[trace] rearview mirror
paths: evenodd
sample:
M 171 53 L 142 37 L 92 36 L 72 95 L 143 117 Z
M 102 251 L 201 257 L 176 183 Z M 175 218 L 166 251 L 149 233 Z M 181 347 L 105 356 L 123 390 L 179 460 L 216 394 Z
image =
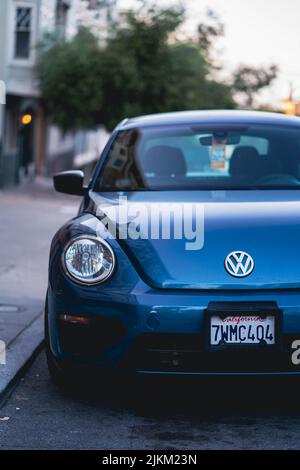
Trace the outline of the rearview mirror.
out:
M 240 143 L 240 135 L 236 134 L 228 134 L 224 133 L 224 137 L 221 132 L 220 135 L 216 134 L 214 134 L 211 136 L 204 136 L 199 138 L 200 144 L 203 146 L 212 146 L 213 140 L 213 136 L 215 140 L 220 141 L 224 140 L 226 145 L 236 145 Z
M 87 188 L 84 185 L 84 172 L 77 170 L 72 171 L 67 171 L 61 172 L 53 176 L 54 187 L 56 191 L 63 193 L 74 195 L 78 195 L 81 196 L 85 194 Z

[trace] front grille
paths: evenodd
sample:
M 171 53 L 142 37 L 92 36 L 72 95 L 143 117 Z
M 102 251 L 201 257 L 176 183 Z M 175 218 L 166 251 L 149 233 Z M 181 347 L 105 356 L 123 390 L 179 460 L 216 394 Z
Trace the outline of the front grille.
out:
M 116 345 L 123 339 L 127 332 L 127 328 L 121 320 L 103 317 L 100 318 L 90 319 L 90 323 L 87 325 L 68 323 L 62 320 L 59 320 L 58 331 L 59 329 L 59 339 L 61 347 L 66 353 L 94 356 L 100 355 L 105 349 Z
M 281 350 L 256 350 L 230 349 L 219 351 L 206 351 L 204 336 L 199 334 L 165 335 L 167 334 L 145 334 L 138 337 L 133 345 L 120 365 L 121 367 L 140 371 L 173 372 L 187 372 L 194 373 L 198 372 L 207 373 L 247 373 L 296 371 L 300 371 L 300 368 L 292 364 L 291 359 L 292 350 L 290 348 L 292 342 L 294 338 L 289 335 L 284 337 L 283 344 Z

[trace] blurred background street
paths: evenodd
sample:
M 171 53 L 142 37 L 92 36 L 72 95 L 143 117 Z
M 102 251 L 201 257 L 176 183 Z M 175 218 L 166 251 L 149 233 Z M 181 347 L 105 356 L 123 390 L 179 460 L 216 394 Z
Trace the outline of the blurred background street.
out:
M 37 180 L 35 183 L 24 185 L 13 191 L 5 191 L 0 198 L 0 221 L 1 231 L 0 256 L 1 260 L 0 273 L 0 295 L 1 303 L 17 304 L 21 307 L 26 307 L 27 302 L 38 302 L 42 308 L 45 297 L 47 282 L 47 266 L 51 239 L 58 228 L 69 218 L 75 215 L 79 202 L 78 198 L 63 196 L 54 192 L 51 181 Z
M 288 21 L 281 21 L 282 0 L 241 2 L 237 0 L 220 1 L 174 0 L 155 1 L 125 0 L 28 0 L 24 3 L 16 0 L 1 0 L 0 8 L 0 187 L 12 187 L 38 176 L 49 176 L 58 171 L 69 169 L 84 169 L 88 178 L 114 126 L 124 118 L 141 114 L 192 109 L 231 109 L 236 108 L 278 111 L 296 115 L 300 114 L 300 75 L 297 52 L 300 46 L 298 30 L 299 0 L 289 0 Z

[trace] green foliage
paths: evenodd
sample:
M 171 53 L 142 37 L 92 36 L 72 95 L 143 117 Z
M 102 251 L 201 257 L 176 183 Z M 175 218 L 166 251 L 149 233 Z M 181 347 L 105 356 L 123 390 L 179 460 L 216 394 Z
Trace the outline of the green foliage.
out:
M 144 5 L 140 10 L 128 12 L 113 28 L 113 33 L 107 40 L 105 46 L 99 44 L 96 38 L 87 30 L 81 29 L 72 40 L 60 42 L 47 40 L 40 48 L 37 72 L 42 94 L 54 122 L 64 129 L 89 128 L 103 123 L 111 130 L 122 118 L 142 114 L 190 109 L 232 108 L 236 105 L 233 99 L 231 86 L 212 79 L 215 68 L 209 53 L 215 38 L 222 33 L 222 26 L 210 20 L 216 20 L 211 13 L 209 25 L 200 25 L 198 29 L 198 40 L 192 41 L 176 40 L 176 31 L 183 21 L 185 12 L 176 8 L 148 8 Z M 240 79 L 237 74 L 233 85 L 237 91 L 243 77 L 240 73 Z
M 169 71 L 168 66 L 170 61 L 169 56 L 170 47 L 168 43 L 168 35 L 175 30 L 182 20 L 180 11 L 174 10 L 149 10 L 146 17 L 140 17 L 131 10 L 126 16 L 124 24 L 117 27 L 114 37 L 110 38 L 101 55 L 103 87 L 104 102 L 101 116 L 103 121 L 108 127 L 112 127 L 123 117 L 149 113 L 163 111 L 168 93 L 168 83 Z
M 96 38 L 86 30 L 81 29 L 72 41 L 57 41 L 48 38 L 47 43 L 41 45 L 39 49 L 39 56 L 37 64 L 37 72 L 41 87 L 42 94 L 48 106 L 50 114 L 54 122 L 65 130 L 83 127 L 92 127 L 99 122 L 102 104 L 101 65 L 99 61 L 99 48 Z

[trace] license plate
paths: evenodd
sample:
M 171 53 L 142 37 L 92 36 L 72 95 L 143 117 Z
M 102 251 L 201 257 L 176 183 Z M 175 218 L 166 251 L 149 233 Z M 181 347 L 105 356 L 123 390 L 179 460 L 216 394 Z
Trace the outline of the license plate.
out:
M 275 345 L 275 316 L 267 316 L 261 317 L 257 315 L 235 315 L 223 317 L 216 315 L 212 315 L 210 318 L 210 345 L 214 346 L 230 344 L 237 345 L 248 344 L 256 345 L 260 344 Z

